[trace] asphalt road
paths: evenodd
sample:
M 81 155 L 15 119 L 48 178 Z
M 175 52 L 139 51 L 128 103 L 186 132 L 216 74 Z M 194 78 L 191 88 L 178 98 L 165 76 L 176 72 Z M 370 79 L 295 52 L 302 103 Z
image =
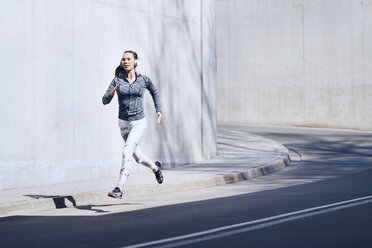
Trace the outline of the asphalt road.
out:
M 291 151 L 292 162 L 290 166 L 270 175 L 240 183 L 194 191 L 167 194 L 119 202 L 114 204 L 100 204 L 36 213 L 32 215 L 0 218 L 0 247 L 124 247 L 132 245 L 136 247 L 317 247 L 372 247 L 372 133 L 290 128 L 234 127 L 240 130 L 246 130 L 278 141 L 288 147 Z

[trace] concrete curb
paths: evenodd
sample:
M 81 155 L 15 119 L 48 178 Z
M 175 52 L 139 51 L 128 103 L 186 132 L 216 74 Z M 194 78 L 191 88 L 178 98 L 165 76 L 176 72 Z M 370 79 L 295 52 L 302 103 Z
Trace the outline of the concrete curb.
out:
M 218 176 L 205 179 L 169 185 L 165 188 L 160 185 L 156 187 L 152 186 L 131 187 L 124 191 L 125 198 L 130 199 L 134 197 L 151 195 L 161 193 L 168 193 L 172 192 L 196 189 L 235 183 L 251 179 L 269 174 L 287 166 L 291 162 L 288 150 L 286 155 L 283 154 L 282 158 L 272 164 L 262 166 L 255 168 L 251 168 L 244 172 L 238 172 L 229 174 L 225 174 Z M 87 205 L 97 202 L 107 200 L 107 191 L 98 191 L 94 192 L 87 192 L 70 195 L 46 198 L 32 199 L 31 200 L 0 205 L 0 217 L 3 217 L 30 213 L 36 211 L 48 210 L 69 207 L 77 207 Z

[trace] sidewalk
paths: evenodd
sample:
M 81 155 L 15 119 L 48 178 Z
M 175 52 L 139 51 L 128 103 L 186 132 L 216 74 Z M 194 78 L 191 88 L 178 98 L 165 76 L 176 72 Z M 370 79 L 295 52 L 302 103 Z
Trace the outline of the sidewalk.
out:
M 164 181 L 161 185 L 157 184 L 153 173 L 142 166 L 137 166 L 129 178 L 125 188 L 123 200 L 129 200 L 135 197 L 149 195 L 156 193 L 163 193 L 201 188 L 238 182 L 271 173 L 289 164 L 289 152 L 285 147 L 274 141 L 242 131 L 234 131 L 227 126 L 223 126 L 218 128 L 218 156 L 205 162 L 172 168 L 165 167 L 163 171 Z M 35 187 L 0 191 L 0 217 L 25 214 L 36 211 L 74 206 L 84 205 L 107 200 L 107 194 L 115 185 L 117 178 L 103 178 L 82 182 L 50 185 L 42 187 Z

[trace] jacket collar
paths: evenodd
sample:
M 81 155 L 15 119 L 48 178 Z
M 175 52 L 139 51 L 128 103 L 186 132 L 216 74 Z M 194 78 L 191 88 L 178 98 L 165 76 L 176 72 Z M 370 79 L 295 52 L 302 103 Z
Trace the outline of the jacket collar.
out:
M 124 81 L 128 81 L 126 80 L 127 74 L 125 70 L 123 73 L 124 74 L 122 74 L 119 76 L 117 77 L 123 79 Z M 141 77 L 141 74 L 136 71 L 135 70 L 136 80 L 140 77 Z

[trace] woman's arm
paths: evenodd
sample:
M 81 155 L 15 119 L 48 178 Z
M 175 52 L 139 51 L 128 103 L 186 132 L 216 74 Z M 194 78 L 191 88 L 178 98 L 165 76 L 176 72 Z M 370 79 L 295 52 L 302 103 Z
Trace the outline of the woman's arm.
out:
M 150 79 L 151 78 L 146 77 L 146 87 L 150 93 L 153 99 L 153 100 L 155 107 L 158 118 L 157 119 L 157 124 L 160 124 L 162 117 L 162 113 L 160 99 L 159 95 L 156 88 L 155 87 Z
M 110 103 L 116 91 L 120 84 L 120 82 L 116 83 L 115 79 L 113 79 L 108 88 L 106 92 L 102 98 L 102 101 L 104 105 Z

